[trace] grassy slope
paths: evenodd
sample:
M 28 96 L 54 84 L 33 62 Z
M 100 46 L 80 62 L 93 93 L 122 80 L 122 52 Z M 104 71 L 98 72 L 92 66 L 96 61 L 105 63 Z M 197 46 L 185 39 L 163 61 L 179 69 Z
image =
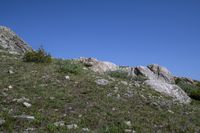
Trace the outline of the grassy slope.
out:
M 59 60 L 54 60 L 50 65 L 30 63 L 25 63 L 20 60 L 0 54 L 0 117 L 7 121 L 0 127 L 0 131 L 7 132 L 22 132 L 29 128 L 35 128 L 35 132 L 83 132 L 81 128 L 89 128 L 90 132 L 109 133 L 120 133 L 124 132 L 124 129 L 133 129 L 138 133 L 159 132 L 186 133 L 200 132 L 200 104 L 198 101 L 194 101 L 189 105 L 181 105 L 173 103 L 171 99 L 160 94 L 148 88 L 144 87 L 137 88 L 128 80 L 129 85 L 125 85 L 120 82 L 120 79 L 110 80 L 110 84 L 105 86 L 99 86 L 94 81 L 101 76 L 94 73 L 88 70 L 82 70 L 83 72 L 77 75 L 69 74 L 71 80 L 69 81 L 64 78 L 67 74 L 61 73 L 59 71 L 59 62 L 64 62 Z M 13 102 L 13 99 L 23 97 L 29 98 L 32 105 L 32 107 L 28 108 L 24 107 L 21 103 Z M 68 130 L 66 126 L 62 127 L 55 127 L 53 122 L 64 121 L 66 125 L 73 124 L 77 124 L 79 128 L 71 130 Z M 20 115 L 22 114 L 31 115 L 37 119 L 31 121 L 15 119 L 11 116 Z M 132 125 L 131 128 L 124 124 L 124 121 L 131 121 Z M 14 88 L 7 91 L 2 90 L 10 85 Z M 14 74 L 7 74 L 10 69 L 14 70 Z M 116 86 L 120 89 L 117 92 L 113 90 Z M 4 97 L 3 92 L 9 95 Z M 55 99 L 51 101 L 50 97 L 54 97 Z M 106 75 L 102 78 L 109 79 Z M 118 94 L 120 94 L 120 98 L 116 98 Z M 127 94 L 133 95 L 128 98 Z M 111 94 L 111 97 L 106 95 Z

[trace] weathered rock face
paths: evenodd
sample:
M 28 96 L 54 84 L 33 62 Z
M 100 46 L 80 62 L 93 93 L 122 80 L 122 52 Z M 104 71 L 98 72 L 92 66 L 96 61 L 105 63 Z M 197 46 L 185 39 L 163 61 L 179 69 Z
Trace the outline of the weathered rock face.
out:
M 162 67 L 156 64 L 154 64 L 146 66 L 156 75 L 158 79 L 162 80 L 168 83 L 175 83 L 174 77 L 168 69 L 164 67 Z
M 170 84 L 162 81 L 160 80 L 147 80 L 146 79 L 145 84 L 148 85 L 155 90 L 166 95 L 173 97 L 175 101 L 177 101 L 181 103 L 185 103 L 186 104 L 191 102 L 191 100 L 183 90 L 178 86 L 174 84 Z
M 12 31 L 8 28 L 3 26 L 0 26 L 0 42 L 1 52 L 3 48 L 3 50 L 12 54 L 22 54 L 28 51 L 32 50 L 33 49 L 18 36 Z
M 144 82 L 144 83 L 149 86 L 153 89 L 159 92 L 172 97 L 177 101 L 178 101 L 181 103 L 190 103 L 191 101 L 191 99 L 187 95 L 181 88 L 174 84 L 175 83 L 174 76 L 164 67 L 157 65 L 153 64 L 155 65 L 150 65 L 146 67 L 142 66 L 136 67 L 135 70 L 135 74 L 139 76 L 143 76 L 148 79 Z
M 139 76 L 143 76 L 146 81 L 143 83 L 149 86 L 156 91 L 157 91 L 166 95 L 174 98 L 174 100 L 179 102 L 182 103 L 190 103 L 191 99 L 190 98 L 181 88 L 176 85 L 175 86 L 175 81 L 174 77 L 166 68 L 155 64 L 147 66 L 147 67 L 142 66 L 134 67 L 120 67 L 114 64 L 109 62 L 99 61 L 97 59 L 91 58 L 80 58 L 79 61 L 80 61 L 85 65 L 95 72 L 102 73 L 104 73 L 108 71 L 114 71 L 118 70 L 126 72 L 129 76 L 135 77 Z
M 91 69 L 93 71 L 99 73 L 104 73 L 108 71 L 113 71 L 118 70 L 119 67 L 116 65 L 110 62 L 100 61 L 96 60 L 98 59 L 92 58 L 80 58 L 79 61 L 80 61 L 85 65 Z

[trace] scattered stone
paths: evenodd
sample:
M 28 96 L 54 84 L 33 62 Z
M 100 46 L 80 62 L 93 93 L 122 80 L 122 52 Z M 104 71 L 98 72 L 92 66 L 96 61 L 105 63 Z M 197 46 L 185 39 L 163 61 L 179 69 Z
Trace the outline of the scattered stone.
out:
M 72 125 L 67 125 L 67 128 L 70 129 L 74 129 L 78 128 L 77 124 L 70 124 Z
M 9 74 L 13 74 L 15 73 L 11 70 L 9 70 L 8 72 Z
M 130 129 L 125 129 L 125 131 L 124 129 L 125 133 L 132 133 L 132 130 Z
M 134 130 L 132 130 L 132 133 L 136 133 L 136 131 Z
M 116 111 L 116 107 L 115 109 L 113 106 L 112 111 Z
M 83 128 L 81 129 L 85 132 L 88 132 L 89 130 L 89 128 Z
M 125 124 L 130 127 L 132 126 L 131 121 L 124 121 Z
M 34 116 L 26 115 L 19 115 L 18 116 L 14 116 L 12 117 L 22 119 L 31 120 L 35 120 L 35 117 Z
M 88 70 L 88 68 L 84 67 L 83 66 L 83 70 Z
M 34 131 L 36 129 L 34 128 L 29 128 L 25 129 L 26 130 L 22 133 L 29 133 Z
M 125 81 L 121 81 L 121 84 L 126 85 L 127 85 L 129 84 Z
M 118 92 L 119 88 L 116 86 L 115 86 L 113 91 L 116 93 Z
M 13 99 L 13 102 L 17 102 L 20 103 L 25 102 L 29 102 L 30 100 L 24 97 L 17 99 Z
M 95 81 L 97 83 L 95 84 L 102 85 L 104 86 L 109 84 L 109 81 L 105 79 L 99 79 Z
M 70 77 L 69 76 L 65 76 L 66 81 L 67 80 L 70 80 Z
M 0 126 L 4 124 L 5 122 L 5 120 L 0 118 Z
M 54 97 L 50 97 L 50 100 L 54 100 L 56 98 Z
M 107 96 L 107 97 L 111 97 L 112 95 L 112 93 L 108 93 Z
M 65 122 L 63 121 L 58 121 L 60 122 L 56 122 L 53 124 L 57 127 L 61 127 L 65 126 Z
M 168 110 L 169 113 L 173 114 L 175 113 L 171 110 Z
M 23 103 L 23 104 L 25 107 L 30 108 L 32 105 L 30 103 L 24 102 Z
M 120 94 L 117 94 L 117 98 L 119 99 L 121 97 Z
M 13 88 L 10 84 L 8 87 L 8 89 L 12 89 Z
M 135 83 L 134 86 L 139 88 L 140 86 L 140 84 L 139 83 Z

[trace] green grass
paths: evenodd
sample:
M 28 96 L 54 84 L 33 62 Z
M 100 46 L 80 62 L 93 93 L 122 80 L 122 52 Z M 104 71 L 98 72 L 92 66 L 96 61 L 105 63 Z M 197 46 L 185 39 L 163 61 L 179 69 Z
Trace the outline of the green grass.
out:
M 123 133 L 125 129 L 135 130 L 138 133 L 144 133 L 159 132 L 166 133 L 170 132 L 191 133 L 200 131 L 200 102 L 195 100 L 189 105 L 183 105 L 176 103 L 170 98 L 163 95 L 143 85 L 139 88 L 134 86 L 133 82 L 123 77 L 123 81 L 127 81 L 128 85 L 125 85 L 120 82 L 122 78 L 114 78 L 114 81 L 110 80 L 108 75 L 99 75 L 88 70 L 83 69 L 83 66 L 78 62 L 71 60 L 61 60 L 55 59 L 49 64 L 45 64 L 28 62 L 23 62 L 21 58 L 16 59 L 11 55 L 0 56 L 1 61 L 0 66 L 0 118 L 6 119 L 6 123 L 0 127 L 0 131 L 5 132 L 23 132 L 28 128 L 35 128 L 35 132 L 43 133 L 56 132 L 65 133 L 78 132 L 83 133 L 82 128 L 89 128 L 89 132 L 106 133 Z M 31 109 L 24 107 L 21 103 L 13 102 L 13 99 L 24 97 L 29 98 L 32 105 Z M 64 120 L 66 125 L 77 124 L 79 128 L 69 130 L 66 126 L 62 127 L 55 127 L 53 123 Z M 18 119 L 13 119 L 13 116 L 22 114 L 31 115 L 37 118 L 33 121 L 30 121 Z M 95 83 L 95 79 L 104 78 L 111 82 L 105 86 L 100 86 Z M 126 121 L 131 121 L 132 125 L 129 127 L 123 123 Z M 14 88 L 7 91 L 2 90 L 10 85 Z M 65 79 L 66 74 L 70 76 L 70 80 Z M 13 70 L 14 74 L 9 74 L 8 70 Z M 4 97 L 3 92 L 9 95 Z M 50 97 L 54 97 L 53 101 Z

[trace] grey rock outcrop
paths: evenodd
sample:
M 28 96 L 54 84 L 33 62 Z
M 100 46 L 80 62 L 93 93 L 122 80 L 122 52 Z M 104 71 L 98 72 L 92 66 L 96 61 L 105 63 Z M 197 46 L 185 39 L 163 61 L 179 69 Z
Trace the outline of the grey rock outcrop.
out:
M 172 97 L 177 101 L 181 103 L 186 103 L 186 104 L 191 102 L 191 100 L 189 96 L 178 86 L 173 83 L 175 83 L 174 76 L 164 67 L 157 65 L 153 64 L 155 65 L 150 65 L 146 67 L 142 66 L 140 66 L 135 68 L 135 74 L 138 75 L 143 76 L 148 79 L 143 83 L 149 86 L 153 89 L 161 93 Z
M 102 61 L 98 61 L 97 59 L 93 58 L 85 58 L 81 57 L 79 60 L 80 62 L 84 64 L 84 65 L 88 67 L 93 71 L 99 73 L 104 73 L 110 71 L 114 71 L 118 70 L 119 67 L 117 65 L 110 62 Z
M 146 66 L 155 74 L 157 78 L 168 83 L 175 83 L 174 77 L 168 69 L 164 67 L 162 67 L 156 64 L 154 64 Z
M 155 90 L 163 94 L 173 97 L 175 101 L 177 101 L 181 103 L 185 103 L 186 104 L 191 102 L 191 100 L 183 90 L 178 86 L 174 84 L 170 84 L 162 81 L 163 80 L 147 80 L 144 82 L 147 86 L 148 85 Z
M 30 51 L 33 49 L 26 43 L 17 35 L 11 30 L 9 28 L 2 26 L 0 26 L 0 51 L 12 53 L 10 54 L 23 54 L 28 51 Z

